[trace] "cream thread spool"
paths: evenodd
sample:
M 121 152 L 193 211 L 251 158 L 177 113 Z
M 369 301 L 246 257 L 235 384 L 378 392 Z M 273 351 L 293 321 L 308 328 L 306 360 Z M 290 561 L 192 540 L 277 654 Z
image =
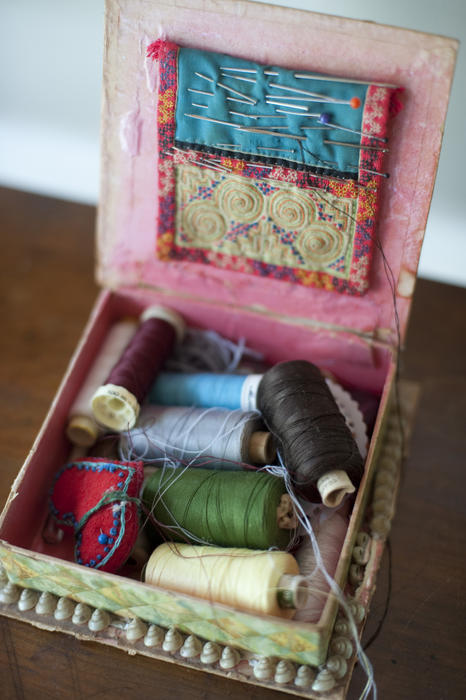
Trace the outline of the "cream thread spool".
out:
M 298 564 L 291 554 L 278 551 L 254 551 L 236 548 L 201 547 L 184 544 L 165 543 L 159 546 L 151 556 L 145 570 L 145 582 L 185 594 L 213 601 L 251 612 L 273 615 L 285 618 L 293 618 L 296 609 L 305 604 L 307 584 L 305 577 L 300 575 Z
M 97 439 L 101 431 L 94 417 L 91 406 L 92 397 L 99 386 L 103 383 L 136 332 L 137 326 L 137 319 L 126 319 L 117 322 L 110 328 L 105 339 L 69 412 L 68 423 L 66 430 L 67 436 L 73 444 L 88 447 L 92 446 Z

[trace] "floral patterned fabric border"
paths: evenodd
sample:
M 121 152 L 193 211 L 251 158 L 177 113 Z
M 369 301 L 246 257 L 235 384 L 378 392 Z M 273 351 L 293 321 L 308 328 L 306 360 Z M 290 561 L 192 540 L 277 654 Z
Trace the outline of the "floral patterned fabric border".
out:
M 288 163 L 283 159 L 228 151 L 229 144 L 180 143 L 176 138 L 179 47 L 171 42 L 157 41 L 149 47 L 148 54 L 159 62 L 159 78 L 157 120 L 158 136 L 158 209 L 157 256 L 167 262 L 190 261 L 310 286 L 354 294 L 362 294 L 368 289 L 382 174 L 383 148 L 394 88 L 368 85 L 362 107 L 361 133 L 358 137 L 359 168 L 354 177 L 328 170 L 321 174 L 311 167 L 297 169 L 294 163 Z M 332 140 L 337 141 L 338 135 L 331 129 Z

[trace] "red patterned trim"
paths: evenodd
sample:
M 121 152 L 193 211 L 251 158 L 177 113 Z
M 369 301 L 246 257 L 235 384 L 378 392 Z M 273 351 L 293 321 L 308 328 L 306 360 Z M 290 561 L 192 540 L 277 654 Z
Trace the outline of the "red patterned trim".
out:
M 175 226 L 175 175 L 173 157 L 169 152 L 174 144 L 175 130 L 175 114 L 178 82 L 177 77 L 177 60 L 179 48 L 175 43 L 158 40 L 148 46 L 147 53 L 148 57 L 159 61 L 159 74 L 157 108 L 158 154 L 158 208 L 156 254 L 161 260 L 170 260 L 176 257 L 173 250 Z

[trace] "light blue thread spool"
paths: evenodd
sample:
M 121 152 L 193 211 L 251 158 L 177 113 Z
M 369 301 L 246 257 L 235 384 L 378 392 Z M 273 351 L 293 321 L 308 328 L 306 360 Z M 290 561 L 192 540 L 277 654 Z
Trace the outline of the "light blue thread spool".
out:
M 149 396 L 149 402 L 160 405 L 181 406 L 193 406 L 206 408 L 213 407 L 248 410 L 256 410 L 255 398 L 262 375 L 217 374 L 211 373 L 185 373 L 163 372 L 158 377 L 151 389 Z
M 121 456 L 126 460 L 142 459 L 146 462 L 164 463 L 167 458 L 181 462 L 188 466 L 200 466 L 206 469 L 238 470 L 250 463 L 268 464 L 274 458 L 275 452 L 274 442 L 270 433 L 264 432 L 262 422 L 257 412 L 232 411 L 220 408 L 204 409 L 200 408 L 143 406 L 137 427 L 121 435 L 120 443 Z

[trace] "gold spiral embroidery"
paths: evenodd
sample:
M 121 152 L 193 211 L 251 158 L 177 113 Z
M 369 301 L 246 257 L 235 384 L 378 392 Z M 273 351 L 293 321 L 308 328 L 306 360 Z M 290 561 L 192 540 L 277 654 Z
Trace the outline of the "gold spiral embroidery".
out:
M 299 236 L 296 241 L 296 246 L 299 251 L 308 265 L 313 268 L 326 265 L 337 259 L 343 253 L 345 242 L 344 235 L 337 229 L 328 224 L 321 223 L 317 225 L 315 223 L 312 228 L 304 230 Z
M 316 211 L 315 204 L 311 197 L 299 192 L 295 187 L 291 190 L 286 189 L 275 192 L 270 199 L 269 207 L 271 216 L 273 220 L 277 225 L 286 230 L 299 230 L 314 220 Z
M 204 201 L 198 202 L 194 201 L 187 205 L 182 213 L 182 232 L 189 237 L 191 244 L 195 246 L 204 246 L 219 240 L 225 235 L 227 228 L 226 221 L 214 205 Z
M 234 178 L 230 178 L 218 186 L 216 193 L 216 200 L 219 208 L 223 213 L 227 220 L 243 223 L 255 223 L 261 214 L 264 206 L 264 197 L 258 188 L 253 184 L 242 179 Z

